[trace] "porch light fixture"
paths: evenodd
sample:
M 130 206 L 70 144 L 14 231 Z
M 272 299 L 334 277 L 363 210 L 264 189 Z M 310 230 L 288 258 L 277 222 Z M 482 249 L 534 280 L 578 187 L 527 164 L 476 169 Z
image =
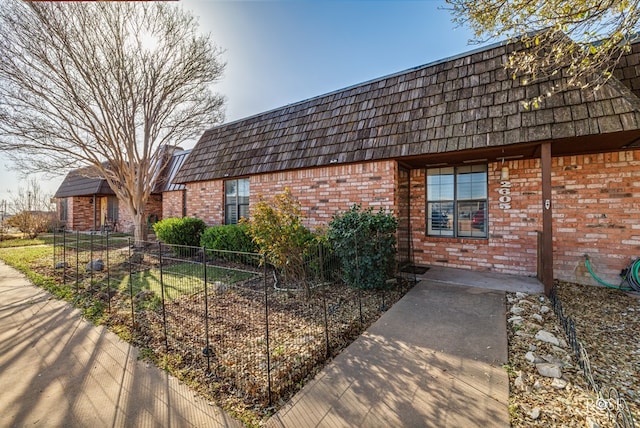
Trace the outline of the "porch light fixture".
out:
M 481 159 L 465 160 L 463 160 L 463 163 L 467 164 L 476 163 L 486 162 L 489 160 L 485 158 Z
M 507 166 L 503 166 L 501 169 L 500 176 L 500 180 L 503 181 L 508 181 L 509 179 L 509 167 Z
M 446 162 L 439 162 L 441 163 L 427 164 L 425 166 L 430 168 L 435 167 L 445 166 L 448 165 Z

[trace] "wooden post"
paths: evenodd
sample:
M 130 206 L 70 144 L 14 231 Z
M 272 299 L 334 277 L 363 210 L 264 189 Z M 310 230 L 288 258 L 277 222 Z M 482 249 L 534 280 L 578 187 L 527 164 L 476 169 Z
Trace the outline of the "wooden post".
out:
M 551 142 L 546 142 L 541 145 L 541 164 L 542 186 L 542 237 L 542 279 L 545 294 L 549 296 L 552 290 L 554 281 L 553 274 L 553 216 L 551 174 Z

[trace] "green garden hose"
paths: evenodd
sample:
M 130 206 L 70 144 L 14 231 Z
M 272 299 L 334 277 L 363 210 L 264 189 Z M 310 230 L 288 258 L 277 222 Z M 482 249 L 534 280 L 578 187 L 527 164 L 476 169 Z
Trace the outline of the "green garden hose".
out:
M 622 280 L 620 284 L 616 285 L 608 283 L 603 280 L 596 275 L 591 266 L 588 256 L 585 253 L 585 266 L 594 279 L 600 284 L 610 288 L 618 289 L 624 291 L 640 291 L 640 259 L 637 259 L 631 262 L 628 267 L 621 272 Z M 625 282 L 629 283 L 629 287 L 622 287 Z

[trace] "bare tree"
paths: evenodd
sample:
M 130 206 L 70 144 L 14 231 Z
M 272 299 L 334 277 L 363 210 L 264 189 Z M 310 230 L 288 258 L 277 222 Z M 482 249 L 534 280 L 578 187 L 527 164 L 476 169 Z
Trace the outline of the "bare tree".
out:
M 20 187 L 13 196 L 11 209 L 14 215 L 7 222 L 8 225 L 15 227 L 30 238 L 35 238 L 38 234 L 46 231 L 52 225 L 55 218 L 54 206 L 51 202 L 51 196 L 44 193 L 36 179 L 28 179 L 26 188 Z
M 145 206 L 166 160 L 163 147 L 178 144 L 195 137 L 205 128 L 222 121 L 223 98 L 213 92 L 211 87 L 222 75 L 224 64 L 220 59 L 221 52 L 206 35 L 198 34 L 196 18 L 175 5 L 159 2 L 27 2 L 17 0 L 3 0 L 0 10 L 0 150 L 7 152 L 23 171 L 45 171 L 61 173 L 73 168 L 90 166 L 107 181 L 134 220 L 136 243 L 147 238 Z
M 640 0 L 608 0 L 600 1 L 578 0 L 446 0 L 450 6 L 456 23 L 467 26 L 474 31 L 476 38 L 473 42 L 482 42 L 493 39 L 506 39 L 517 42 L 505 65 L 514 78 L 520 78 L 524 84 L 562 73 L 563 79 L 557 87 L 529 101 L 529 105 L 536 107 L 545 97 L 569 88 L 591 88 L 596 90 L 608 80 L 622 55 L 630 50 L 630 44 L 639 40 L 637 34 L 640 17 Z

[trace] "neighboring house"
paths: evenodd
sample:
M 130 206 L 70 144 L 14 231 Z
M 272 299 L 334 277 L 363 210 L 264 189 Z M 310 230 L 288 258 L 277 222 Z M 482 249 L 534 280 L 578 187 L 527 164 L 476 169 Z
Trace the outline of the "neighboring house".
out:
M 595 93 L 573 89 L 544 99 L 539 108 L 527 110 L 522 103 L 550 91 L 557 81 L 544 81 L 524 86 L 509 76 L 503 66 L 511 47 L 500 44 L 381 78 L 210 129 L 204 133 L 173 181 L 186 184 L 186 215 L 204 219 L 208 224 L 235 223 L 240 215 L 247 216 L 259 196 L 270 197 L 288 188 L 302 205 L 310 228 L 324 224 L 354 204 L 391 210 L 399 217 L 399 259 L 421 265 L 437 265 L 541 277 L 548 292 L 554 278 L 582 283 L 594 283 L 583 263 L 587 253 L 599 274 L 607 281 L 618 283 L 620 270 L 633 258 L 640 257 L 640 159 L 640 44 L 622 60 L 615 78 Z
M 181 217 L 186 217 L 186 185 L 175 183 L 174 178 L 177 172 L 184 162 L 191 150 L 180 151 L 174 152 L 170 162 L 167 166 L 165 174 L 166 178 L 162 187 L 162 218 Z
M 131 232 L 133 228 L 133 221 L 127 209 L 119 201 L 105 179 L 96 176 L 91 167 L 86 167 L 69 172 L 55 194 L 59 216 L 59 220 L 63 223 L 66 230 L 81 231 L 101 231 L 106 230 L 122 232 Z M 164 169 L 160 172 L 161 176 L 156 187 L 150 196 L 147 205 L 147 216 L 150 222 L 154 222 L 160 219 L 168 217 L 182 217 L 184 210 L 183 185 L 173 184 L 171 180 L 189 152 L 178 149 L 172 155 Z

